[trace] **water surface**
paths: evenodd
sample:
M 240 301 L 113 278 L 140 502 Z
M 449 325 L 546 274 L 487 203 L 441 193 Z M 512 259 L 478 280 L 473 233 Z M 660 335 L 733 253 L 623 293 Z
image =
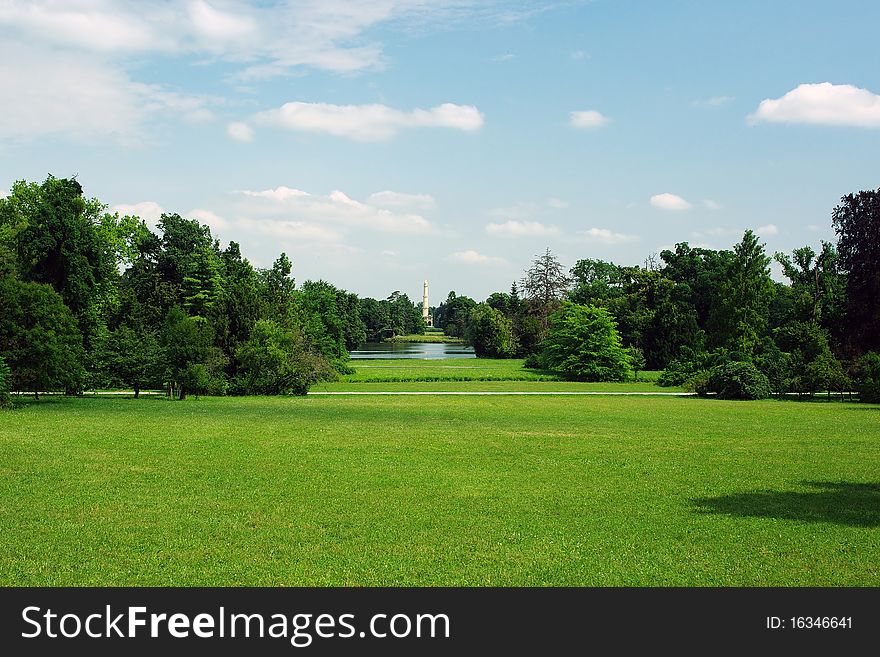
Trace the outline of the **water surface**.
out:
M 356 350 L 350 352 L 350 358 L 355 359 L 398 359 L 402 358 L 421 359 L 476 358 L 473 347 L 460 344 L 440 343 L 417 343 L 383 342 L 381 343 L 366 343 Z

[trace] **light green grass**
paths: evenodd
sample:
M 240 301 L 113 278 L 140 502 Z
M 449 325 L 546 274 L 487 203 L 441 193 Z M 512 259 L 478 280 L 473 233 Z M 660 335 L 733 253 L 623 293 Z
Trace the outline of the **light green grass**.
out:
M 431 332 L 433 333 L 403 335 L 395 336 L 386 340 L 386 342 L 407 343 L 437 343 L 464 344 L 464 340 L 460 338 L 445 335 L 442 333 Z
M 672 392 L 682 392 L 681 387 L 663 388 L 649 382 L 599 382 L 595 383 L 546 380 L 497 380 L 471 379 L 461 381 L 440 378 L 436 380 L 420 380 L 397 382 L 375 381 L 363 381 L 359 382 L 341 381 L 314 385 L 312 391 L 324 391 L 341 392 L 345 391 L 362 392 L 393 391 L 420 392 L 601 392 L 648 392 L 662 394 Z
M 459 382 L 563 382 L 563 378 L 557 374 L 549 371 L 523 368 L 524 359 L 472 359 L 393 359 L 355 360 L 349 361 L 356 373 L 340 377 L 340 381 L 316 386 L 314 390 L 344 390 L 355 389 L 352 385 L 383 383 L 418 383 L 418 386 L 407 386 L 406 389 L 421 390 L 460 390 L 471 389 L 494 390 L 515 390 L 518 386 L 483 386 L 479 388 L 458 385 Z M 567 382 L 554 389 L 563 390 L 639 390 L 643 391 L 660 390 L 676 391 L 681 388 L 662 389 L 651 383 L 659 376 L 659 372 L 639 372 L 639 382 L 590 384 Z M 439 387 L 437 383 L 450 383 Z M 387 389 L 397 389 L 396 385 Z M 528 386 L 521 389 L 532 389 Z
M 179 403 L 153 399 L 53 398 L 0 415 L 0 585 L 880 585 L 880 407 L 847 403 L 733 402 L 689 398 L 613 397 L 312 397 L 298 398 L 207 398 Z

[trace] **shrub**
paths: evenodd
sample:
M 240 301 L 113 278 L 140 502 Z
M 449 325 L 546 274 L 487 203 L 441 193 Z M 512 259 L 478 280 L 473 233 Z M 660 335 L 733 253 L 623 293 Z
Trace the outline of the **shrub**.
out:
M 260 320 L 255 325 L 248 340 L 238 348 L 237 355 L 240 365 L 240 373 L 236 381 L 236 391 L 245 394 L 281 395 L 286 394 L 305 395 L 312 384 L 320 380 L 327 380 L 335 376 L 335 371 L 329 361 L 320 354 L 307 348 L 306 340 L 299 332 L 282 327 L 272 320 Z
M 550 317 L 550 326 L 547 337 L 540 345 L 540 360 L 547 368 L 560 372 L 570 378 L 587 381 L 623 381 L 632 379 L 633 373 L 629 355 L 623 347 L 614 321 L 609 312 L 603 308 L 565 303 L 561 309 Z
M 700 370 L 683 384 L 683 388 L 687 391 L 696 393 L 701 396 L 707 395 L 710 391 L 710 372 L 707 370 Z
M 730 361 L 714 367 L 710 370 L 708 378 L 707 392 L 714 392 L 722 399 L 740 399 L 745 400 L 764 399 L 770 396 L 770 384 L 768 378 L 749 362 Z
M 695 353 L 689 350 L 680 358 L 669 363 L 666 369 L 662 372 L 657 381 L 657 385 L 665 387 L 680 386 L 693 389 L 694 385 L 693 380 L 700 372 L 707 371 L 714 367 L 730 360 L 730 354 L 725 350 L 719 349 L 711 352 L 703 352 Z

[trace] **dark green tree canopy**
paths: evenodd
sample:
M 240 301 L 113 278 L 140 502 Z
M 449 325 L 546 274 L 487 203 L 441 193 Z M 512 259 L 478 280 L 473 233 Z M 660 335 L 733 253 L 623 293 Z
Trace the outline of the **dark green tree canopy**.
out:
M 832 213 L 832 223 L 838 237 L 839 269 L 847 275 L 847 321 L 850 327 L 849 349 L 857 354 L 880 349 L 880 189 L 845 195 Z

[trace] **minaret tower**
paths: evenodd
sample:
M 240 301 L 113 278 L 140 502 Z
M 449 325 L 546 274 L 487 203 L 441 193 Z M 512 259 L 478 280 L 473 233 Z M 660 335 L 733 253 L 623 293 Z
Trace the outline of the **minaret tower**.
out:
M 423 290 L 422 315 L 428 327 L 433 326 L 433 317 L 429 313 L 428 281 L 426 280 L 424 281 Z

